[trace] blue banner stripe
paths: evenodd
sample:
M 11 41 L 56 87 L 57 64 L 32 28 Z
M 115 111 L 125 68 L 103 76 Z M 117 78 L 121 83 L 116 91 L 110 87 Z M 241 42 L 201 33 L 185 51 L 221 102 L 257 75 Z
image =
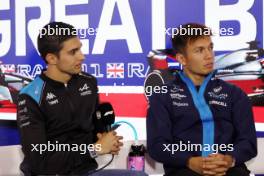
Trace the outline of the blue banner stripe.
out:
M 0 120 L 0 146 L 16 145 L 20 144 L 20 139 L 19 130 L 18 132 L 16 121 L 10 121 Z
M 261 132 L 257 131 L 256 134 L 258 138 L 264 138 L 264 132 L 262 130 Z

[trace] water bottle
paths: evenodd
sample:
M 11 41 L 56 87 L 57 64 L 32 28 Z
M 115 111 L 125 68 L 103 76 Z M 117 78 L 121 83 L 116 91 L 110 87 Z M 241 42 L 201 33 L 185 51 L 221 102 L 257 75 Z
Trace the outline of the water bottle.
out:
M 145 148 L 143 144 L 141 145 L 140 145 L 135 144 L 131 145 L 131 147 L 128 157 L 127 167 L 129 171 L 130 170 L 143 171 L 145 170 Z

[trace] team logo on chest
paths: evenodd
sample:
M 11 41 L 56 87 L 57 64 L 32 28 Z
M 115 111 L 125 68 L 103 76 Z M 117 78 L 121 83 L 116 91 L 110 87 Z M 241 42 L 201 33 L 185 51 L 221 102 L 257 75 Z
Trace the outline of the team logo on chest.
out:
M 222 86 L 217 87 L 213 88 L 213 91 L 208 92 L 208 95 L 212 98 L 214 99 L 212 100 L 211 101 L 210 99 L 209 104 L 216 105 L 220 106 L 227 107 L 226 99 L 228 96 L 228 94 L 226 93 L 221 93 L 222 89 Z
M 173 86 L 170 90 L 171 94 L 172 93 L 184 92 L 184 89 L 176 85 L 173 85 Z
M 222 87 L 223 86 L 218 86 L 220 87 L 213 88 L 213 91 L 208 92 L 208 95 L 212 98 L 223 100 L 227 98 L 228 96 L 228 94 L 226 93 L 221 93 Z
M 89 86 L 88 86 L 86 82 L 82 87 L 79 88 L 80 95 L 83 96 L 89 95 L 92 94 L 92 91 L 91 91 Z
M 184 94 L 184 90 L 178 86 L 176 85 L 174 85 L 173 88 L 170 89 L 170 96 L 172 99 L 183 100 L 181 99 L 188 97 Z
M 58 104 L 59 102 L 57 98 L 53 93 L 49 92 L 48 92 L 46 96 L 46 100 L 50 106 L 51 105 Z

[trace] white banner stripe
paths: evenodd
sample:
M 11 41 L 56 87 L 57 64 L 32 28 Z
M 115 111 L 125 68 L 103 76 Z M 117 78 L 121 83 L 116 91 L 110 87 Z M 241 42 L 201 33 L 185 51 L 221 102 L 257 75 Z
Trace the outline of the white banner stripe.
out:
M 0 120 L 16 120 L 16 113 L 0 113 Z M 142 123 L 142 120 L 146 120 L 145 118 L 139 117 L 116 117 L 116 121 L 123 119 L 129 119 L 134 121 L 132 122 L 136 122 L 136 124 L 138 124 Z M 260 132 L 264 132 L 264 123 L 255 123 L 256 129 L 256 130 Z
M 256 131 L 264 132 L 264 123 L 255 123 Z
M 16 113 L 1 113 L 0 111 L 0 120 L 16 120 Z

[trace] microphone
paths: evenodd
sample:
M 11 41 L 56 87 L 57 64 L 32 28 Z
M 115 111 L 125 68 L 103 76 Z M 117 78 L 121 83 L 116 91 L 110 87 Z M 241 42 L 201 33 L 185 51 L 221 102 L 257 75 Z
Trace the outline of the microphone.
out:
M 115 117 L 114 110 L 111 104 L 107 102 L 105 103 L 103 103 L 99 104 L 98 109 L 97 107 L 96 114 L 97 124 L 100 124 L 99 127 L 98 131 L 103 132 L 107 132 L 111 131 L 111 123 L 112 125 L 115 121 Z

